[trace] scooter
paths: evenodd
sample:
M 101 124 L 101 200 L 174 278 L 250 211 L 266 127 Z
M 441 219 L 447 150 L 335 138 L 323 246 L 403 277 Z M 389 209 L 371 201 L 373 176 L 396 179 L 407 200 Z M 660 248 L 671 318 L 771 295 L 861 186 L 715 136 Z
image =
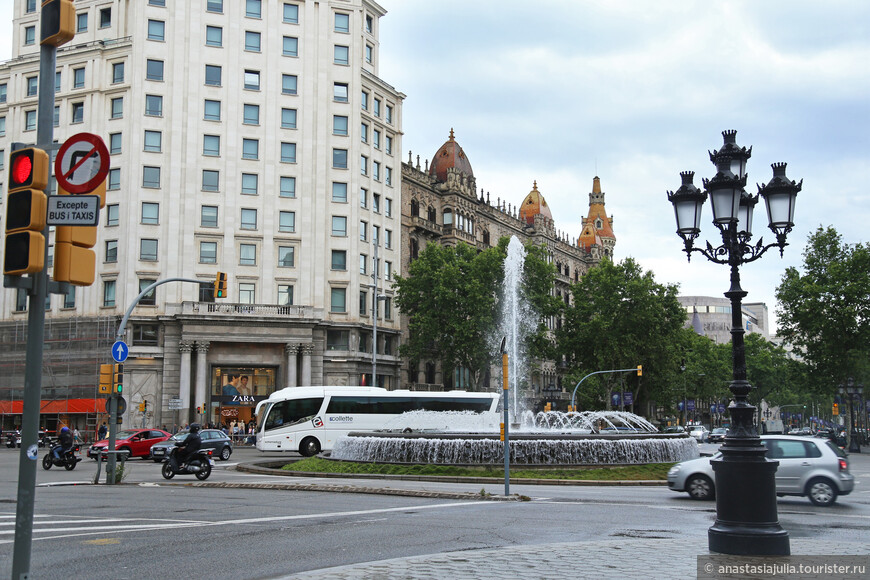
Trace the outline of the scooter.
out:
M 6 446 L 9 448 L 13 448 L 20 447 L 20 437 L 16 431 L 12 431 L 7 435 L 7 439 Z
M 211 456 L 211 450 L 203 450 L 197 451 L 184 465 L 179 465 L 177 457 L 178 447 L 173 447 L 167 457 L 164 461 L 161 473 L 166 480 L 171 479 L 176 475 L 183 475 L 194 474 L 198 480 L 205 480 L 210 476 L 214 462 Z
M 68 471 L 73 470 L 82 459 L 82 458 L 77 455 L 80 450 L 80 445 L 75 445 L 73 448 L 61 454 L 60 458 L 55 458 L 53 451 L 61 446 L 55 446 L 43 457 L 42 464 L 43 469 L 48 470 L 53 466 L 62 466 Z

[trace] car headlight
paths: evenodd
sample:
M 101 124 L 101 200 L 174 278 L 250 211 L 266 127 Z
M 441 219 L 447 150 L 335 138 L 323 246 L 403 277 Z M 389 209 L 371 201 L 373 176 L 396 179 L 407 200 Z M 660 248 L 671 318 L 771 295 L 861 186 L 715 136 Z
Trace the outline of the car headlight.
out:
M 669 471 L 667 476 L 671 476 L 675 475 L 680 471 L 681 467 L 678 463 L 677 465 L 674 465 Z

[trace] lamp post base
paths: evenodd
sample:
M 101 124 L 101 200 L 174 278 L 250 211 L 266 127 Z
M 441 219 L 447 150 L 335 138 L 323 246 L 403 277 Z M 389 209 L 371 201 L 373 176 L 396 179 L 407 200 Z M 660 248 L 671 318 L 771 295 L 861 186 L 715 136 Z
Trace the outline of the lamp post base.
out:
M 716 483 L 717 520 L 708 531 L 708 547 L 711 552 L 736 555 L 790 555 L 789 535 L 778 523 L 775 478 L 778 462 L 764 459 L 765 448 L 759 444 L 727 451 L 723 445 L 723 459 L 712 462 Z

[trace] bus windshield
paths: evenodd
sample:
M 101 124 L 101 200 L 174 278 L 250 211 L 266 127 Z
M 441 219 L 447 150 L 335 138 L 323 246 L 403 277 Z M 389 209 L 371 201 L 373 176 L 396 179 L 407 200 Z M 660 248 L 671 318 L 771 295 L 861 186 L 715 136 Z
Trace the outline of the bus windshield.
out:
M 315 398 L 296 399 L 281 401 L 274 403 L 268 412 L 264 425 L 264 430 L 269 430 L 279 427 L 293 425 L 309 420 L 319 412 L 323 402 L 323 397 L 313 397 Z

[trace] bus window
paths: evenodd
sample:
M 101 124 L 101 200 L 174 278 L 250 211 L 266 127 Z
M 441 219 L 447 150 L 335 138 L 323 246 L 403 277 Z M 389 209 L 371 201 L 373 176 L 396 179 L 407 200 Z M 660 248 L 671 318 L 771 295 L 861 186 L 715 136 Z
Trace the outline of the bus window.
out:
M 296 424 L 310 419 L 318 413 L 323 403 L 323 397 L 317 398 L 293 399 L 274 403 L 269 411 L 265 422 L 264 429 L 268 430 L 280 427 Z

